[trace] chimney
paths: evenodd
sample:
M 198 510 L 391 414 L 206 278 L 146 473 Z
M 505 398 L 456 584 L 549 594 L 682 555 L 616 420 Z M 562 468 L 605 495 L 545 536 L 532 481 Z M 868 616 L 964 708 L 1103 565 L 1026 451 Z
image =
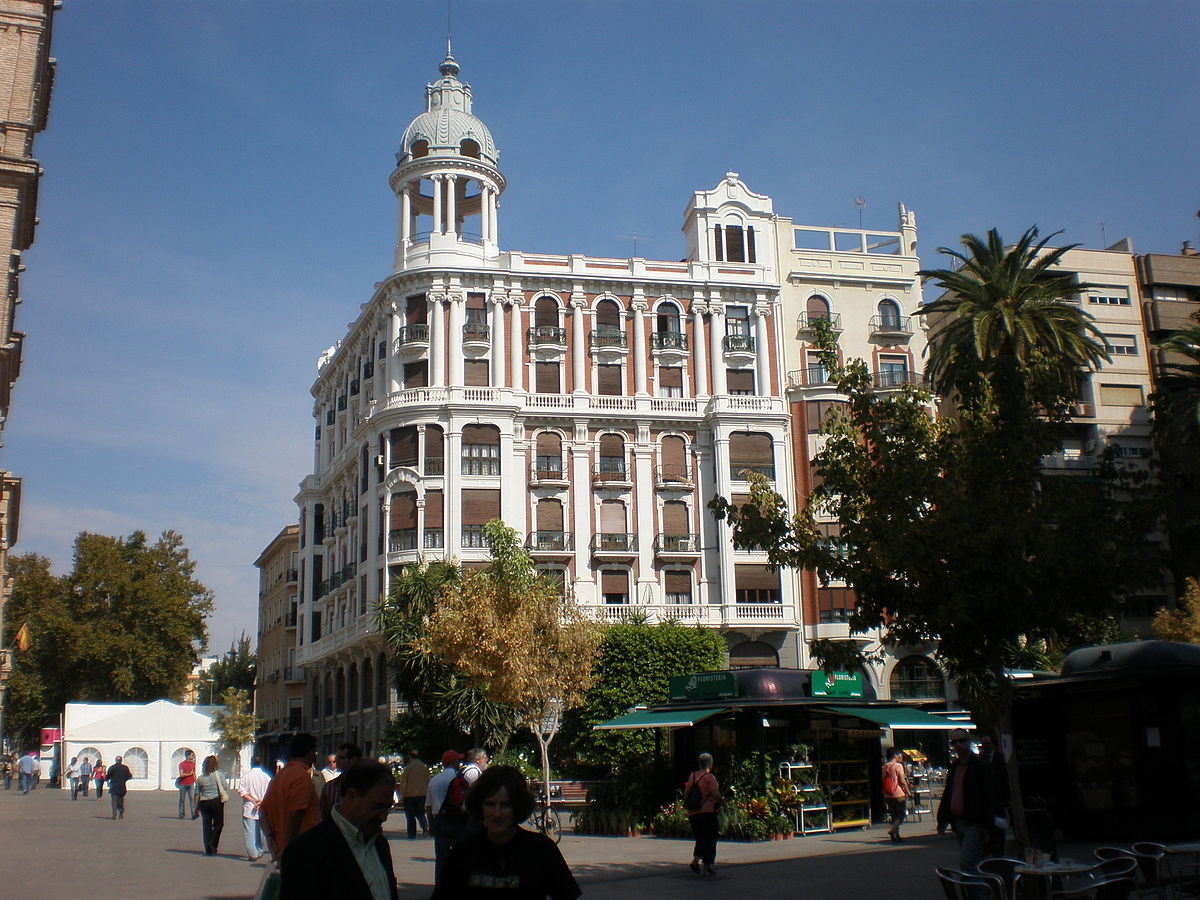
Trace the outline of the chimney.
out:
M 1181 255 L 1186 256 L 1191 256 L 1196 255 L 1196 252 L 1191 241 L 1182 241 Z

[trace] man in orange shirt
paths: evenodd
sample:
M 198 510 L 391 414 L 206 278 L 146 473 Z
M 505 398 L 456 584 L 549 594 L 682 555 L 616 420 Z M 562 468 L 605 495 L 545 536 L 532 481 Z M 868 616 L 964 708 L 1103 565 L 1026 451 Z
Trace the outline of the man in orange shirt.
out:
M 321 823 L 320 802 L 310 771 L 316 759 L 316 739 L 311 734 L 301 733 L 294 737 L 291 746 L 291 759 L 272 781 L 260 806 L 260 819 L 269 852 L 274 860 L 279 861 L 286 847 L 296 836 Z

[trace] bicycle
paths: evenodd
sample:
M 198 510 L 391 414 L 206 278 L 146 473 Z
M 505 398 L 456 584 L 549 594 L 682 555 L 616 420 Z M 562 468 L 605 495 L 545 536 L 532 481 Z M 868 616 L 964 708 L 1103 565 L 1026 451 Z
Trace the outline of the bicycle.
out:
M 553 808 L 551 800 L 542 789 L 536 796 L 534 809 L 529 821 L 534 828 L 546 836 L 552 839 L 556 844 L 560 842 L 562 834 L 562 823 L 558 812 Z

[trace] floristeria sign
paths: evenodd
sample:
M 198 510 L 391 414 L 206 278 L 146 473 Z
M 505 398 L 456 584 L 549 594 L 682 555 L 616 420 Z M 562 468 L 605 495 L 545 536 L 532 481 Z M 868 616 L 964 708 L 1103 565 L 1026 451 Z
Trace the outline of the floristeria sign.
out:
M 818 669 L 812 673 L 810 684 L 812 697 L 830 697 L 861 698 L 863 694 L 862 672 L 828 671 Z
M 674 701 L 703 701 L 731 699 L 738 695 L 734 675 L 729 671 L 718 671 L 692 674 L 680 676 L 674 676 L 669 679 L 669 700 Z

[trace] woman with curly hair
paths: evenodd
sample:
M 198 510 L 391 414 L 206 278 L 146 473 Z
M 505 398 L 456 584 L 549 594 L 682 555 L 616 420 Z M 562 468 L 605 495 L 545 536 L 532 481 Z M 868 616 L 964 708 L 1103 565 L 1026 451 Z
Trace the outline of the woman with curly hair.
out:
M 217 756 L 209 755 L 204 760 L 202 766 L 202 775 L 196 778 L 195 784 L 196 808 L 200 814 L 202 825 L 202 836 L 205 855 L 216 855 L 224 822 L 224 806 L 228 796 L 228 790 L 223 777 L 219 770 Z
M 524 775 L 515 767 L 500 765 L 487 768 L 472 786 L 465 801 L 468 814 L 483 825 L 484 831 L 461 842 L 451 852 L 442 876 L 435 888 L 432 900 L 465 900 L 502 896 L 532 900 L 573 900 L 582 894 L 558 848 L 549 837 L 518 826 L 533 812 L 534 800 Z

